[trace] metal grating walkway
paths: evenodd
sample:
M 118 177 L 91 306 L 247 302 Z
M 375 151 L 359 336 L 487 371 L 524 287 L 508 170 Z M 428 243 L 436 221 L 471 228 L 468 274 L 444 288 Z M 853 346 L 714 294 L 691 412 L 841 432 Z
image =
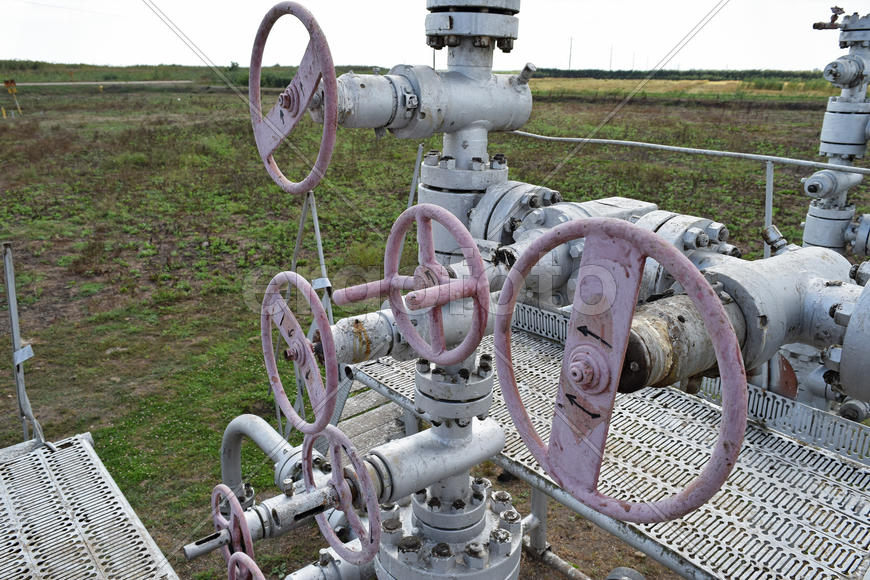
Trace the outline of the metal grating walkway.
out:
M 134 579 L 149 580 L 177 580 L 177 576 L 132 509 L 92 448 L 87 436 L 80 435 L 55 444 L 57 451 L 42 447 L 25 455 L 0 462 L 0 578 L 20 580 Z
M 740 461 L 725 486 L 707 505 L 679 520 L 653 525 L 629 526 L 671 549 L 693 565 L 720 578 L 784 579 L 870 579 L 870 467 L 821 448 L 811 446 L 753 423 L 748 428 Z M 720 411 L 714 404 L 672 389 L 648 390 L 618 397 L 599 488 L 605 493 L 628 500 L 656 500 L 675 492 L 696 476 L 709 457 L 718 431 Z M 563 349 L 559 344 L 516 330 L 511 344 L 522 397 L 542 438 L 548 438 Z M 414 362 L 399 363 L 390 358 L 359 365 L 359 370 L 403 399 L 412 400 Z M 519 437 L 497 388 L 492 414 L 506 430 L 505 458 L 523 469 L 546 477 Z M 484 338 L 480 352 L 492 352 L 492 337 Z

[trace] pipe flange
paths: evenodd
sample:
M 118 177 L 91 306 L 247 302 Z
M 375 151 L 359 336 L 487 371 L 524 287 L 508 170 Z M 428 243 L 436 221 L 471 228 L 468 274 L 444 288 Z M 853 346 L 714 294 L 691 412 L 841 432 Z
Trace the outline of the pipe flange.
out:
M 427 9 L 431 12 L 442 12 L 454 9 L 465 11 L 495 11 L 514 15 L 520 12 L 521 0 L 427 0 Z
M 853 251 L 857 256 L 866 257 L 870 256 L 870 214 L 864 214 L 859 220 L 854 243 L 853 244 Z

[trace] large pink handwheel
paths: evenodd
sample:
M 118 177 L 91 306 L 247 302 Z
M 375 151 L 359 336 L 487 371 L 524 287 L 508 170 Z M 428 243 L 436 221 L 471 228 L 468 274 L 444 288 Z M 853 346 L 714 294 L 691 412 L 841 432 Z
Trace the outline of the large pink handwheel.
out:
M 241 553 L 253 558 L 253 544 L 248 526 L 244 515 L 244 511 L 234 493 L 225 484 L 218 484 L 213 491 L 211 499 L 211 505 L 214 525 L 217 532 L 225 530 L 229 532 L 231 540 L 229 545 L 221 546 L 222 553 L 230 568 L 234 568 L 231 559 L 233 555 Z M 230 577 L 233 578 L 237 576 L 239 580 L 248 580 L 252 577 L 249 572 L 244 569 L 231 571 Z M 229 520 L 221 513 L 220 508 L 223 501 L 227 501 L 229 508 Z
M 353 564 L 360 565 L 371 561 L 378 552 L 381 528 L 378 497 L 366 467 L 347 436 L 334 426 L 328 425 L 321 434 L 306 435 L 303 443 L 302 470 L 306 490 L 310 492 L 315 489 L 313 470 L 313 445 L 321 435 L 328 440 L 332 470 L 330 485 L 334 488 L 338 501 L 337 509 L 342 511 L 361 543 L 361 551 L 351 550 L 340 540 L 330 525 L 324 513 L 318 514 L 315 518 L 323 536 L 340 557 Z M 365 503 L 368 517 L 368 527 L 362 522 L 353 505 L 353 493 L 347 481 L 347 475 L 341 461 L 342 452 L 347 456 L 354 468 L 355 486 Z
M 479 250 L 473 238 L 461 221 L 444 208 L 428 204 L 420 204 L 405 211 L 394 224 L 387 242 L 384 261 L 385 276 L 383 280 L 339 290 L 332 297 L 339 306 L 379 297 L 387 297 L 398 327 L 405 339 L 421 357 L 437 364 L 446 366 L 460 363 L 471 355 L 479 344 L 486 329 L 489 307 L 489 283 Z M 458 242 L 471 272 L 469 278 L 449 280 L 447 271 L 436 259 L 431 221 L 436 221 L 446 229 Z M 470 297 L 475 298 L 470 320 L 470 330 L 461 343 L 448 351 L 446 346 L 441 308 L 451 302 Z M 419 265 L 413 277 L 399 275 L 398 271 L 405 237 L 416 220 L 419 250 Z M 431 343 L 422 338 L 410 319 L 406 305 L 412 310 L 429 309 Z M 403 301 L 402 290 L 414 290 Z
M 556 482 L 586 506 L 616 519 L 638 523 L 654 523 L 678 518 L 704 504 L 721 488 L 737 461 L 744 436 L 747 412 L 747 383 L 740 345 L 718 296 L 695 266 L 677 249 L 653 233 L 623 221 L 599 218 L 578 220 L 561 225 L 535 241 L 514 264 L 501 293 L 495 326 L 496 363 L 502 392 L 519 434 L 538 462 Z M 722 424 L 711 458 L 697 478 L 677 494 L 655 502 L 641 503 L 623 501 L 600 494 L 597 488 L 607 435 L 647 256 L 657 261 L 677 280 L 701 312 L 714 345 L 722 381 Z M 511 359 L 511 318 L 526 277 L 539 259 L 560 245 L 579 238 L 586 238 L 567 336 L 551 434 L 547 445 L 539 436 L 521 400 Z
M 265 580 L 265 576 L 252 558 L 242 552 L 235 552 L 230 558 L 228 562 L 228 580 L 243 580 L 247 578 L 254 580 Z
M 266 289 L 262 307 L 261 322 L 261 336 L 265 365 L 276 401 L 284 414 L 295 428 L 306 434 L 318 434 L 329 422 L 335 409 L 339 378 L 334 342 L 328 318 L 318 295 L 304 278 L 293 272 L 283 272 L 274 277 Z M 286 344 L 289 357 L 295 364 L 298 371 L 297 375 L 305 384 L 315 418 L 313 422 L 308 422 L 297 413 L 285 392 L 277 367 L 272 337 L 272 324 L 275 325 Z M 281 288 L 287 284 L 294 286 L 309 305 L 319 332 L 326 372 L 325 389 L 320 370 L 311 343 L 281 293 Z
M 320 27 L 310 12 L 302 6 L 294 2 L 281 2 L 273 7 L 265 16 L 258 30 L 253 47 L 249 77 L 249 102 L 254 134 L 259 153 L 270 176 L 287 193 L 303 195 L 315 188 L 323 178 L 330 162 L 335 144 L 337 128 L 337 84 L 332 56 L 325 37 Z M 278 102 L 264 118 L 261 109 L 261 92 L 260 88 L 262 59 L 266 41 L 273 26 L 280 17 L 288 14 L 294 16 L 304 24 L 310 35 L 310 41 L 295 77 L 279 98 Z M 286 178 L 275 162 L 273 154 L 295 128 L 305 113 L 319 83 L 322 83 L 324 98 L 324 124 L 321 145 L 316 162 L 308 175 L 301 182 L 293 182 Z

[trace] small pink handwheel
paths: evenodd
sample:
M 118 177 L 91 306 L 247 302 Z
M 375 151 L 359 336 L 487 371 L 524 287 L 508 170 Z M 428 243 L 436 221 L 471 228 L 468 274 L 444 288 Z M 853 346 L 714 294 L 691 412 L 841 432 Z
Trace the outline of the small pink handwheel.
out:
M 534 242 L 513 266 L 501 293 L 495 326 L 496 362 L 502 393 L 520 436 L 542 467 L 561 486 L 583 504 L 616 519 L 638 523 L 653 523 L 678 518 L 702 505 L 719 490 L 736 464 L 745 432 L 747 409 L 747 383 L 740 345 L 719 297 L 695 266 L 680 251 L 655 234 L 622 220 L 598 218 L 577 220 L 558 226 Z M 608 431 L 647 257 L 655 259 L 677 280 L 701 312 L 714 345 L 722 381 L 722 424 L 711 458 L 697 478 L 677 494 L 655 502 L 626 502 L 600 494 L 597 487 Z M 569 326 L 549 442 L 544 444 L 521 400 L 511 358 L 511 320 L 517 299 L 533 266 L 552 249 L 578 238 L 586 238 Z
M 331 53 L 323 32 L 315 19 L 307 9 L 295 2 L 281 2 L 273 7 L 265 16 L 257 32 L 252 52 L 249 79 L 249 102 L 254 134 L 259 153 L 270 176 L 287 193 L 302 195 L 312 190 L 320 183 L 329 165 L 335 145 L 337 128 L 337 82 Z M 260 84 L 263 52 L 271 29 L 279 18 L 288 14 L 294 16 L 303 23 L 310 35 L 310 41 L 296 75 L 280 97 L 278 102 L 265 117 L 262 117 Z M 293 182 L 286 178 L 275 162 L 273 154 L 296 127 L 304 115 L 320 83 L 323 89 L 324 124 L 320 150 L 313 168 L 301 182 Z
M 318 514 L 315 518 L 323 536 L 340 557 L 353 564 L 360 565 L 371 561 L 377 553 L 379 548 L 381 527 L 378 497 L 366 467 L 347 436 L 336 427 L 328 425 L 321 434 L 306 435 L 303 444 L 302 469 L 305 486 L 308 492 L 315 490 L 313 470 L 313 445 L 320 436 L 326 437 L 329 445 L 330 462 L 332 467 L 330 484 L 335 491 L 338 502 L 337 508 L 345 514 L 350 525 L 360 541 L 362 547 L 359 551 L 348 548 L 338 537 L 330 525 L 324 513 Z M 356 491 L 364 501 L 368 517 L 368 527 L 363 523 L 353 506 L 353 493 L 347 481 L 348 476 L 355 477 Z M 354 469 L 354 474 L 346 473 L 342 461 L 342 452 L 348 457 Z
M 243 554 L 253 558 L 253 544 L 248 526 L 245 518 L 244 511 L 234 493 L 225 484 L 218 484 L 213 491 L 211 499 L 211 505 L 214 525 L 217 532 L 225 530 L 229 532 L 231 540 L 229 545 L 222 546 L 221 551 L 230 568 L 233 568 L 231 557 L 237 554 Z M 248 580 L 252 577 L 242 568 L 241 570 L 230 572 L 230 578 L 235 578 L 238 573 L 239 580 Z M 230 511 L 228 519 L 222 514 L 220 508 L 223 501 L 227 501 Z
M 230 556 L 228 563 L 228 580 L 243 580 L 247 578 L 254 580 L 266 580 L 264 575 L 254 560 L 246 554 L 242 552 L 236 552 Z
M 470 356 L 478 346 L 486 329 L 490 296 L 489 283 L 478 247 L 471 235 L 459 219 L 443 208 L 429 204 L 420 204 L 405 211 L 394 224 L 387 242 L 384 261 L 385 276 L 383 280 L 339 290 L 333 294 L 335 304 L 342 305 L 379 297 L 387 297 L 400 332 L 420 357 L 444 366 L 458 364 Z M 436 259 L 432 225 L 432 221 L 437 222 L 449 232 L 459 244 L 471 272 L 469 278 L 450 280 L 446 270 Z M 451 302 L 469 297 L 474 297 L 473 310 L 470 314 L 470 330 L 458 346 L 447 351 L 443 324 L 442 307 Z M 416 220 L 419 250 L 419 265 L 413 277 L 399 275 L 399 267 L 405 237 Z M 423 339 L 411 321 L 406 306 L 412 310 L 429 309 L 430 329 L 430 343 Z M 414 290 L 403 301 L 402 290 Z
M 339 378 L 334 342 L 328 318 L 318 295 L 304 278 L 293 272 L 283 272 L 274 277 L 266 289 L 262 307 L 261 322 L 261 336 L 265 364 L 272 390 L 281 410 L 295 428 L 306 434 L 317 434 L 329 423 L 335 407 Z M 275 325 L 286 344 L 289 358 L 295 363 L 300 380 L 304 381 L 315 420 L 309 423 L 296 412 L 293 405 L 288 399 L 278 372 L 272 337 L 272 324 Z M 325 389 L 318 364 L 311 343 L 281 293 L 281 288 L 288 284 L 295 287 L 310 306 L 320 336 L 326 373 L 326 384 Z

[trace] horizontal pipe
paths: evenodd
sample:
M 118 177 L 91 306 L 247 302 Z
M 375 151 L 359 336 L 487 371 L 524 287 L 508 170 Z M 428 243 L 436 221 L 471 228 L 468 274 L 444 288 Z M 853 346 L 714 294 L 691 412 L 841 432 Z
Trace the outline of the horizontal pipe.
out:
M 523 547 L 526 552 L 534 557 L 539 559 L 543 563 L 557 571 L 563 576 L 571 580 L 592 580 L 592 578 L 581 572 L 566 561 L 551 551 L 547 550 L 540 554 L 535 553 L 535 550 L 531 547 L 531 543 L 529 537 L 524 537 L 523 542 Z
M 510 473 L 525 481 L 531 486 L 542 491 L 555 500 L 605 531 L 615 536 L 636 549 L 643 552 L 653 559 L 677 573 L 687 578 L 710 580 L 715 580 L 714 576 L 694 565 L 672 550 L 658 543 L 627 524 L 599 513 L 581 503 L 549 480 L 529 470 L 516 465 L 513 461 L 500 454 L 491 460 Z
M 469 436 L 461 439 L 442 439 L 433 428 L 411 436 L 391 441 L 372 450 L 369 454 L 377 457 L 386 468 L 388 481 L 382 482 L 381 489 L 390 489 L 389 496 L 379 498 L 382 503 L 395 502 L 435 483 L 464 473 L 501 452 L 505 441 L 504 431 L 496 421 L 490 418 L 483 421 L 474 418 Z
M 586 138 L 553 137 L 540 135 L 523 131 L 512 131 L 511 133 L 518 136 L 544 141 L 582 144 L 607 145 L 642 148 L 695 155 L 702 155 L 716 157 L 741 159 L 753 161 L 770 162 L 786 165 L 819 169 L 824 169 L 841 172 L 870 175 L 870 169 L 847 166 L 839 166 L 826 163 L 806 161 L 783 157 L 735 152 L 700 149 L 630 141 Z

